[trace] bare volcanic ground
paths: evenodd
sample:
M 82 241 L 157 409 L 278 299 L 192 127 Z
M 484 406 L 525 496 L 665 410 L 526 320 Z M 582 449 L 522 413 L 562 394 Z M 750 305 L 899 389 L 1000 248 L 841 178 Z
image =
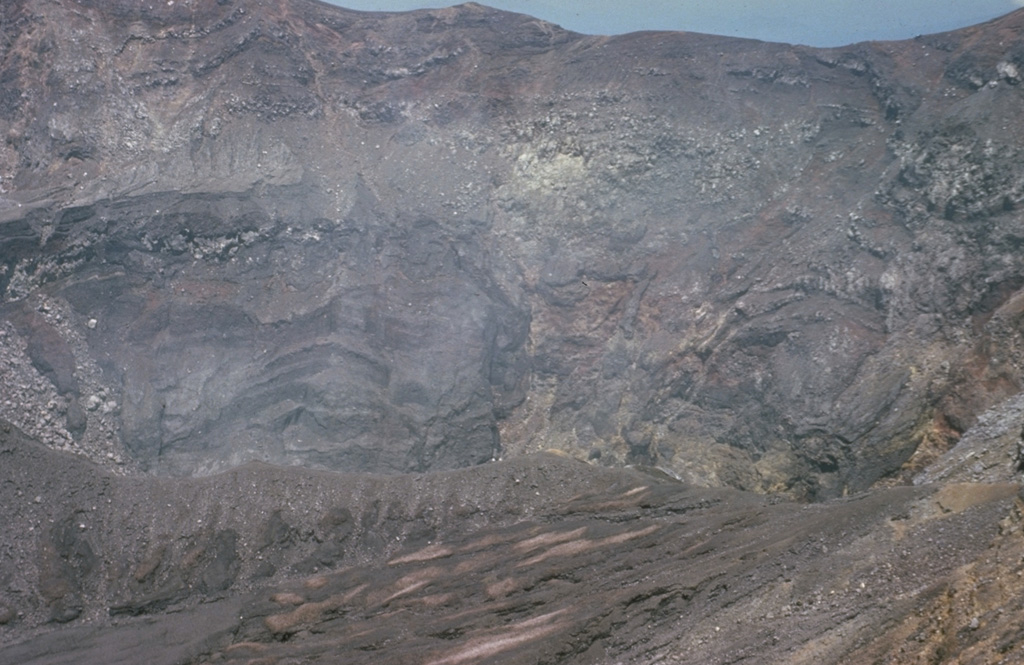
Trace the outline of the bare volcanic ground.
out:
M 581 663 L 993 664 L 1024 662 L 1024 500 L 1020 488 L 1024 415 L 1024 9 L 981 26 L 909 41 L 817 49 L 681 33 L 587 36 L 476 4 L 394 15 L 354 12 L 308 0 L 182 0 L 0 0 L 0 664 Z
M 254 464 L 200 480 L 113 477 L 72 454 L 53 452 L 4 425 L 0 448 L 5 476 L 0 488 L 3 562 L 0 597 L 0 664 L 223 663 L 657 663 L 1022 662 L 1024 638 L 1020 625 L 1024 567 L 1023 498 L 1016 484 L 963 484 L 894 488 L 809 506 L 728 489 L 694 488 L 652 472 L 601 468 L 547 453 L 453 472 L 395 476 L 348 475 Z
M 0 5 L 0 411 L 0 416 L 53 448 L 80 452 L 111 469 L 183 476 L 210 474 L 252 461 L 378 474 L 449 470 L 553 448 L 606 466 L 657 465 L 690 482 L 820 500 L 864 491 L 880 480 L 907 481 L 957 442 L 984 411 L 1020 393 L 1024 374 L 1024 123 L 1024 9 L 983 25 L 913 40 L 821 49 L 683 33 L 588 36 L 476 4 L 398 14 L 357 13 L 309 0 L 138 2 L 132 0 L 7 0 Z

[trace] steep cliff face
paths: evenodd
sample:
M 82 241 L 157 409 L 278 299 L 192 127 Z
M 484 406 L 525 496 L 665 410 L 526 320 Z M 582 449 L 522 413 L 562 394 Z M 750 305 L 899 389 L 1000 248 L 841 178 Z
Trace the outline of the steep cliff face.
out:
M 821 50 L 672 32 L 594 38 L 477 5 L 393 15 L 352 12 L 309 1 L 8 0 L 0 3 L 0 553 L 0 663 L 223 662 L 477 662 L 1011 662 L 1022 652 L 1024 352 L 1024 159 L 1024 10 L 976 28 L 904 42 Z M 815 506 L 703 484 L 830 500 Z
M 911 474 L 949 447 L 982 411 L 1019 391 L 1022 370 L 1024 129 L 1021 123 L 1024 12 L 982 26 L 910 41 L 821 50 L 680 33 L 590 37 L 475 4 L 399 15 L 357 13 L 303 0 L 285 3 L 197 0 L 166 3 L 13 0 L 0 7 L 0 279 L 4 381 L 0 416 L 56 447 L 82 451 L 104 464 L 176 474 L 205 473 L 253 459 L 347 470 L 412 471 L 458 467 L 551 447 L 602 464 L 658 465 L 691 482 L 826 498 Z

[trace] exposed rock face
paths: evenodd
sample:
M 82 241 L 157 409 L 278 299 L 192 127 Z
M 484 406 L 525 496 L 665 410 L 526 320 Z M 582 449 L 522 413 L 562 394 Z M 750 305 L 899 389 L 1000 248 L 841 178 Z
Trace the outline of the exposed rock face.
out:
M 589 37 L 477 5 L 397 15 L 356 13 L 307 1 L 0 0 L 0 663 L 473 663 L 1014 663 L 1024 658 L 1024 400 L 1020 387 L 1024 363 L 1024 123 L 1024 10 L 983 26 L 906 42 L 822 50 L 686 34 Z
M 915 484 L 926 484 L 960 482 L 984 483 L 1019 482 L 1024 472 L 1024 396 L 1016 395 L 979 416 L 976 424 L 966 431 L 954 447 L 936 460 L 913 480 Z
M 1024 268 L 1021 257 L 1023 12 L 968 30 L 903 42 L 822 50 L 679 33 L 589 37 L 477 5 L 397 15 L 359 14 L 311 2 L 119 2 L 14 0 L 3 4 L 0 118 L 0 282 L 5 360 L 14 379 L 0 398 L 0 414 L 57 447 L 84 450 L 100 461 L 174 474 L 206 473 L 251 460 L 388 472 L 452 468 L 550 447 L 605 464 L 656 464 L 689 481 L 821 498 L 863 489 L 885 476 L 910 475 L 951 445 L 979 413 L 1020 390 Z

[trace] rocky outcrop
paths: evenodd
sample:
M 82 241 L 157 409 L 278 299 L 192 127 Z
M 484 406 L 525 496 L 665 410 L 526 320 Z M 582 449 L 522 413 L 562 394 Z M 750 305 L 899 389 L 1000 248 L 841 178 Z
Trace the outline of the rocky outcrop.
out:
M 1020 11 L 980 27 L 904 42 L 815 49 L 679 33 L 589 37 L 478 5 L 394 15 L 351 12 L 312 2 L 91 2 L 16 0 L 2 7 L 0 217 L 3 361 L 16 379 L 0 398 L 0 415 L 60 448 L 80 450 L 108 467 L 187 475 L 215 471 L 252 460 L 384 473 L 454 468 L 552 447 L 604 465 L 656 465 L 690 482 L 824 498 L 866 488 L 882 478 L 908 479 L 953 444 L 981 412 L 1020 391 L 1021 200 L 1024 195 L 1019 73 L 1024 64 Z
M 1024 10 L 979 27 L 903 42 L 814 49 L 679 33 L 591 37 L 475 4 L 403 14 L 358 13 L 308 1 L 8 0 L 0 4 L 0 635 L 0 663 L 389 662 L 1010 663 L 1022 653 L 1024 400 L 1022 237 Z
M 954 447 L 937 459 L 913 480 L 915 484 L 928 484 L 958 482 L 985 483 L 1019 482 L 1024 474 L 1024 396 L 1016 395 L 979 416 L 975 425 L 966 431 Z

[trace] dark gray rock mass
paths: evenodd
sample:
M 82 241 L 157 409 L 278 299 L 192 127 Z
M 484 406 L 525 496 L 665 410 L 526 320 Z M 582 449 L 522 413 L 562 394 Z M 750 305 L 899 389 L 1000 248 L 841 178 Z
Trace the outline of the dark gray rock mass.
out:
M 821 498 L 861 490 L 884 478 L 908 478 L 970 427 L 979 413 L 1020 390 L 1021 203 L 1024 197 L 1021 12 L 979 27 L 905 42 L 816 49 L 677 33 L 590 37 L 477 5 L 395 15 L 352 12 L 307 1 L 157 3 L 17 0 L 4 3 L 0 116 L 0 287 L 6 359 L 13 377 L 0 414 L 58 448 L 76 448 L 103 462 L 172 474 L 208 473 L 253 460 L 341 469 L 398 472 L 453 468 L 551 447 L 599 463 L 657 465 L 688 481 Z
M 986 665 L 1020 662 L 1024 647 L 1024 434 L 1024 158 L 1024 9 L 978 27 L 908 41 L 816 49 L 681 33 L 587 36 L 476 4 L 401 14 L 357 13 L 309 0 L 0 0 L 0 665 L 285 663 L 700 663 Z

